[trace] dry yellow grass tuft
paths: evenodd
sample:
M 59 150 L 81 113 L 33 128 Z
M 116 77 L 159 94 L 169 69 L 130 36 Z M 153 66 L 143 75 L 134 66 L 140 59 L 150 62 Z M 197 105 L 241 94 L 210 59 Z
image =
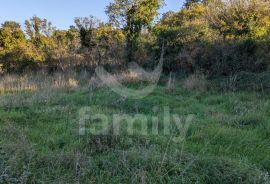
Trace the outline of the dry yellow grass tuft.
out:
M 205 76 L 201 74 L 193 74 L 189 76 L 183 81 L 183 87 L 188 90 L 202 91 L 200 92 L 202 92 L 207 90 L 208 82 L 209 81 L 207 81 Z

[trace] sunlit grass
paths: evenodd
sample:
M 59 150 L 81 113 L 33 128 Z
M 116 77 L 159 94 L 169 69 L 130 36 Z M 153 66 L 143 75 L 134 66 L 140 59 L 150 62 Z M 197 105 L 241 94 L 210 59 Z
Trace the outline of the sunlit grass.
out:
M 83 183 L 95 182 L 110 183 L 158 183 L 246 183 L 269 183 L 270 161 L 270 124 L 269 120 L 270 112 L 270 99 L 268 95 L 254 92 L 228 92 L 224 93 L 188 90 L 181 87 L 181 83 L 176 83 L 173 90 L 168 91 L 167 85 L 159 85 L 147 98 L 139 100 L 133 100 L 120 97 L 109 89 L 105 87 L 96 87 L 83 85 L 83 79 L 73 75 L 72 87 L 66 86 L 59 88 L 51 87 L 33 90 L 1 94 L 0 100 L 0 182 L 17 183 L 45 182 L 68 183 L 78 182 Z M 78 113 L 81 108 L 89 106 L 94 114 L 104 114 L 110 117 L 116 113 L 133 115 L 137 113 L 144 114 L 149 117 L 157 115 L 153 107 L 158 108 L 161 113 L 164 106 L 170 107 L 171 112 L 184 116 L 194 113 L 195 117 L 187 134 L 185 144 L 172 141 L 170 136 L 161 134 L 141 136 L 135 135 L 131 136 L 125 134 L 118 136 L 111 135 L 103 136 L 86 135 L 81 137 L 78 135 L 79 121 Z M 65 81 L 69 81 L 70 77 L 66 77 Z

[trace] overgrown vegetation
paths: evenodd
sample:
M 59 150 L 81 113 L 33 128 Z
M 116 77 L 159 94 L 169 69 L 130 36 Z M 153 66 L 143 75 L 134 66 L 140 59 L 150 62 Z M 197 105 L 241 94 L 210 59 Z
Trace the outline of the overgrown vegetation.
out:
M 14 86 L 0 96 L 0 183 L 87 183 L 91 182 L 114 183 L 124 182 L 129 183 L 238 183 L 269 183 L 270 160 L 269 127 L 270 106 L 269 95 L 252 92 L 232 92 L 220 93 L 210 89 L 206 92 L 204 87 L 184 89 L 181 84 L 205 79 L 196 75 L 182 81 L 176 80 L 172 90 L 168 90 L 166 83 L 160 83 L 153 93 L 143 100 L 133 100 L 119 97 L 99 82 L 97 77 L 88 82 L 90 77 L 85 73 L 78 74 L 70 73 L 68 74 L 57 74 L 48 77 L 44 76 L 10 76 L 2 80 L 1 84 L 6 83 L 6 90 L 9 84 Z M 109 117 L 116 113 L 132 115 L 138 113 L 144 114 L 150 119 L 154 116 L 161 116 L 164 106 L 169 106 L 171 112 L 184 117 L 189 114 L 195 115 L 190 128 L 186 134 L 184 141 L 176 142 L 170 137 L 173 135 L 163 135 L 161 126 L 159 135 L 151 135 L 150 121 L 147 135 L 123 135 L 117 136 L 109 134 L 105 136 L 95 136 L 89 133 L 84 136 L 79 136 L 79 109 L 90 105 L 92 114 L 105 114 Z M 125 83 L 132 87 L 136 87 L 133 77 L 125 77 Z M 177 130 L 174 135 L 180 135 Z M 140 132 L 140 127 L 136 127 Z
M 92 16 L 74 18 L 74 24 L 67 30 L 58 30 L 47 20 L 34 16 L 25 22 L 25 30 L 15 21 L 5 21 L 0 28 L 0 183 L 210 183 L 247 183 L 270 184 L 270 73 L 269 69 L 270 49 L 270 2 L 265 0 L 187 0 L 182 8 L 177 12 L 167 12 L 158 20 L 158 10 L 165 2 L 161 0 L 114 0 L 105 8 L 110 22 L 103 22 Z M 126 70 L 133 61 L 145 69 L 153 70 L 160 53 L 164 54 L 163 73 L 154 91 L 145 98 L 136 100 L 121 96 L 115 93 L 98 78 L 94 71 L 97 66 L 103 66 L 112 73 L 116 80 L 129 89 L 142 89 L 148 85 L 148 80 L 142 81 L 143 70 Z M 140 114 L 147 117 L 147 134 L 141 135 L 143 125 L 134 123 L 134 130 L 137 134 L 129 135 L 126 131 L 119 135 L 112 134 L 114 114 L 134 116 Z M 89 116 L 101 114 L 107 116 L 110 123 L 107 135 L 94 135 L 89 131 L 92 126 L 99 126 L 100 121 L 88 121 L 86 135 L 79 135 L 80 110 L 90 106 Z M 174 122 L 165 125 L 173 129 L 170 135 L 163 134 L 165 127 L 164 110 L 168 106 L 171 113 L 179 115 L 179 119 L 174 117 L 169 120 L 175 121 L 184 119 L 191 114 L 195 115 L 189 128 L 185 129 L 186 124 L 181 124 L 183 129 L 175 126 Z M 157 117 L 157 133 L 153 133 L 153 121 Z M 130 124 L 119 124 L 121 130 Z
M 164 69 L 167 72 L 183 72 L 190 73 L 203 72 L 207 77 L 228 76 L 243 72 L 259 73 L 269 70 L 269 58 L 270 2 L 263 0 L 233 0 L 225 1 L 219 0 L 187 1 L 184 7 L 178 12 L 166 12 L 161 19 L 154 24 L 158 10 L 165 3 L 160 0 L 116 0 L 107 6 L 106 12 L 110 20 L 107 24 L 92 16 L 75 18 L 75 26 L 71 26 L 69 30 L 58 30 L 48 21 L 35 16 L 25 22 L 25 33 L 17 22 L 9 21 L 3 23 L 0 32 L 0 58 L 3 72 L 9 73 L 43 69 L 50 71 L 60 70 L 64 71 L 68 68 L 72 68 L 93 70 L 96 65 L 105 65 L 111 68 L 123 68 L 127 62 L 135 61 L 147 67 L 153 67 L 164 43 L 166 49 Z

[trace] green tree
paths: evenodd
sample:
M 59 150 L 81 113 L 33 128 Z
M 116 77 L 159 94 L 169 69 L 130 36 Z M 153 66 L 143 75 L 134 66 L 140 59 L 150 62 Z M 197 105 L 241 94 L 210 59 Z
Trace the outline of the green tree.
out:
M 28 20 L 25 21 L 26 33 L 28 37 L 29 42 L 34 46 L 31 47 L 35 50 L 32 51 L 35 52 L 39 54 L 42 59 L 37 59 L 37 61 L 51 61 L 52 51 L 54 47 L 54 41 L 52 38 L 52 36 L 56 29 L 57 28 L 53 27 L 51 22 L 47 21 L 47 19 L 43 19 L 36 16 L 34 16 Z
M 214 41 L 218 35 L 214 31 L 210 29 L 207 22 L 204 17 L 205 5 L 201 3 L 194 3 L 188 7 L 184 7 L 178 12 L 168 12 L 164 14 L 160 21 L 155 25 L 154 32 L 157 38 L 158 50 L 156 51 L 160 52 L 163 41 L 165 41 L 166 47 L 169 52 L 165 52 L 164 59 L 164 70 L 168 71 L 181 69 L 182 70 L 191 72 L 195 70 L 195 62 L 198 55 L 201 49 L 201 45 L 205 43 L 210 43 Z
M 97 45 L 99 58 L 99 62 L 104 62 L 101 64 L 105 64 L 104 61 L 106 62 L 114 60 L 121 60 L 123 57 L 124 45 L 125 37 L 123 31 L 120 29 L 115 28 L 108 24 L 101 24 L 97 30 L 96 29 Z
M 42 19 L 36 16 L 34 16 L 28 20 L 25 21 L 26 33 L 28 36 L 30 40 L 37 48 L 41 48 L 42 49 L 46 47 L 49 43 L 49 39 L 52 35 L 55 30 L 55 27 L 53 27 L 51 22 L 47 21 L 46 19 Z
M 25 36 L 19 24 L 15 22 L 11 21 L 5 21 L 7 22 L 3 23 L 1 28 L 0 29 L 0 47 L 2 51 L 6 51 L 11 49 L 15 47 L 19 42 L 25 42 L 26 40 Z
M 153 21 L 158 14 L 158 10 L 163 4 L 163 0 L 115 0 L 106 7 L 106 13 L 109 17 L 111 23 L 115 26 L 124 30 L 126 37 L 127 61 L 129 62 L 133 60 L 133 54 L 138 44 L 137 42 L 141 31 L 145 28 L 151 28 Z
M 186 0 L 184 4 L 184 6 L 188 8 L 189 7 L 193 4 L 196 3 L 200 3 L 206 1 L 204 0 Z
M 52 35 L 51 38 L 53 41 L 49 50 L 47 58 L 47 62 L 51 68 L 48 69 L 52 70 L 56 69 L 60 69 L 63 71 L 68 67 L 74 64 L 77 60 L 76 55 L 80 47 L 80 45 L 79 36 L 77 31 L 72 29 L 68 29 L 70 30 L 55 30 Z
M 38 54 L 33 53 L 32 51 L 31 44 L 27 41 L 23 32 L 19 24 L 13 21 L 8 21 L 4 23 L 3 23 L 1 28 L 0 29 L 0 62 L 2 70 L 6 71 L 7 72 L 17 72 L 24 68 L 30 63 L 34 60 L 34 57 L 39 58 Z
M 95 36 L 95 28 L 96 30 L 100 23 L 100 22 L 98 19 L 93 16 L 88 16 L 90 17 L 79 17 L 75 18 L 75 21 L 74 21 L 79 32 L 81 43 L 82 48 L 86 48 L 90 49 L 94 47 L 96 45 Z
M 208 3 L 206 10 L 206 16 L 209 24 L 213 29 L 218 30 L 223 37 L 229 39 L 245 38 L 247 37 L 252 39 L 256 39 L 263 38 L 269 33 L 270 27 L 270 2 L 263 0 L 231 0 L 227 1 L 217 0 L 213 0 Z

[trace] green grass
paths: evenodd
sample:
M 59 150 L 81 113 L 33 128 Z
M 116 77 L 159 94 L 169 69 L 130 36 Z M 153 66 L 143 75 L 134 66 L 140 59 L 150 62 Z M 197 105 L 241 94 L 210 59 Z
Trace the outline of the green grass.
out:
M 106 88 L 91 90 L 84 89 L 78 90 L 65 90 L 15 93 L 17 94 L 3 94 L 0 98 L 0 183 L 110 183 L 261 183 L 269 183 L 270 161 L 270 100 L 269 95 L 252 92 L 231 92 L 227 93 L 209 92 L 191 92 L 178 87 L 174 91 L 169 91 L 163 86 L 158 86 L 155 91 L 146 98 L 141 100 L 123 99 Z M 78 136 L 79 109 L 91 106 L 92 113 L 100 113 L 112 116 L 114 114 L 126 114 L 133 115 L 137 113 L 144 114 L 149 118 L 161 115 L 153 110 L 153 106 L 161 113 L 164 105 L 170 107 L 172 113 L 182 116 L 194 114 L 194 118 L 183 142 L 175 142 L 170 135 L 130 135 L 123 134 L 119 136 L 109 135 L 104 136 L 92 135 Z

